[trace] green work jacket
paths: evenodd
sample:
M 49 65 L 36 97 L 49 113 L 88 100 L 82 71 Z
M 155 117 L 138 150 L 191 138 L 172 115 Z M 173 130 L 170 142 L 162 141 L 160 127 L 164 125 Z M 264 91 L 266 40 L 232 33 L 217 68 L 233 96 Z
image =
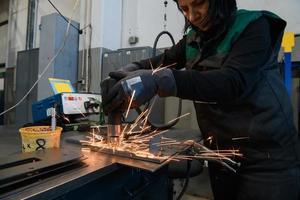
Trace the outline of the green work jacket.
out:
M 244 155 L 243 163 L 250 168 L 263 167 L 270 169 L 285 168 L 299 163 L 299 146 L 298 135 L 293 122 L 293 113 L 290 99 L 283 84 L 277 60 L 278 53 L 281 45 L 281 41 L 286 23 L 274 14 L 266 11 L 256 11 L 238 10 L 236 13 L 225 34 L 223 34 L 216 44 L 203 51 L 202 47 L 199 43 L 199 39 L 197 35 L 197 31 L 191 28 L 188 32 L 186 37 L 186 68 L 200 71 L 217 70 L 223 67 L 223 64 L 236 41 L 242 37 L 242 34 L 249 25 L 262 17 L 266 18 L 270 25 L 270 29 L 272 45 L 272 52 L 269 58 L 260 68 L 259 72 L 251 88 L 235 101 L 231 102 L 194 102 L 199 126 L 206 140 L 212 136 L 216 142 L 206 141 L 207 144 L 214 144 L 210 147 L 229 148 L 239 148 Z

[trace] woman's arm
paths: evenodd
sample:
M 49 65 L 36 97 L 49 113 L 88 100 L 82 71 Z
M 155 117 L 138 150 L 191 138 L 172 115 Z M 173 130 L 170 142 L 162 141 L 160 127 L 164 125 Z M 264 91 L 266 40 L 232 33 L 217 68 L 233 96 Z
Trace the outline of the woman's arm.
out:
M 272 52 L 269 23 L 265 18 L 261 18 L 248 26 L 235 43 L 225 61 L 221 67 L 221 69 L 209 71 L 201 71 L 191 70 L 183 71 L 173 70 L 173 74 L 175 78 L 177 87 L 177 96 L 186 99 L 211 102 L 229 102 L 237 99 L 250 90 L 255 83 L 262 68 L 269 58 Z

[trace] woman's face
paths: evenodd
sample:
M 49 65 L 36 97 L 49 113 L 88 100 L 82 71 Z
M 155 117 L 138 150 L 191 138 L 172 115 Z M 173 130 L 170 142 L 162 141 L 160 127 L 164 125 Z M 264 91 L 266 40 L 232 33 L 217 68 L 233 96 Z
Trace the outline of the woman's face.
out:
M 207 17 L 209 6 L 209 0 L 178 0 L 179 7 L 180 7 L 184 15 L 192 25 L 196 26 L 199 30 L 204 31 L 208 30 L 210 26 L 209 27 L 209 23 L 205 23 L 210 19 L 207 19 Z

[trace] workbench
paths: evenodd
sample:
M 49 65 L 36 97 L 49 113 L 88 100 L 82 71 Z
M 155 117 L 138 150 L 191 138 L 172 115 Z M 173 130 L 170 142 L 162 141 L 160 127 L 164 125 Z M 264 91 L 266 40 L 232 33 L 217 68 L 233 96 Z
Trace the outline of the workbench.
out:
M 61 138 L 61 151 L 80 155 L 80 162 L 69 167 L 65 167 L 63 170 L 59 170 L 41 177 L 33 182 L 29 182 L 4 192 L 0 192 L 0 199 L 84 199 L 168 199 L 169 191 L 167 169 L 167 162 L 160 163 L 156 163 L 138 160 L 90 151 L 82 151 L 79 144 L 67 142 L 73 139 L 82 137 L 85 133 L 73 131 L 71 132 L 63 132 Z M 13 126 L 0 126 L 0 162 L 6 158 L 21 154 L 21 139 L 18 130 L 19 127 Z M 178 133 L 182 133 L 180 137 L 189 138 L 191 139 L 199 134 L 195 131 L 188 131 L 172 130 Z

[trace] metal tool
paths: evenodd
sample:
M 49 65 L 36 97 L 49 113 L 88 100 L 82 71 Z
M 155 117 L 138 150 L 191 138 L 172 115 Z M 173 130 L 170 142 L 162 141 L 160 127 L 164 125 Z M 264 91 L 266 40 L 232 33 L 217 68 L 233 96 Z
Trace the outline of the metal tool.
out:
M 118 111 L 116 111 L 108 114 L 108 121 L 107 138 L 107 142 L 113 146 L 117 146 L 119 145 L 119 141 L 122 129 L 122 124 L 121 120 L 122 116 L 122 113 Z

